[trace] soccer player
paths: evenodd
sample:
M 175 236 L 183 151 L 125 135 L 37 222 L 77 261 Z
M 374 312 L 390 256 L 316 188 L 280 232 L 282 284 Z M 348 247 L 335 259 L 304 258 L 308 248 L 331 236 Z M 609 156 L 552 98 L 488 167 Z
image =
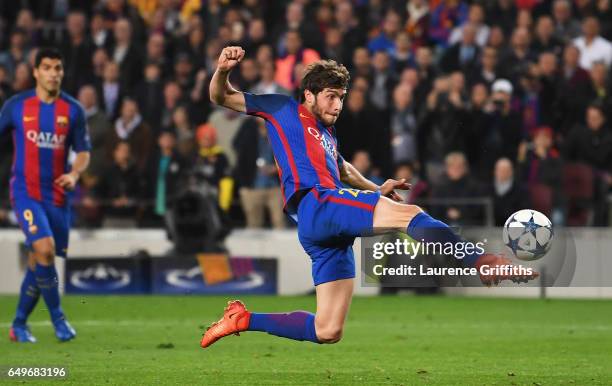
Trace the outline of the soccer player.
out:
M 26 243 L 30 250 L 26 272 L 21 288 L 16 315 L 9 333 L 10 340 L 17 342 L 36 342 L 35 338 L 25 323 L 41 295 L 47 307 L 57 338 L 61 341 L 69 341 L 77 335 L 66 319 L 61 307 L 57 274 L 54 262 L 54 256 L 66 257 L 68 245 L 70 216 L 66 192 L 73 189 L 79 177 L 89 163 L 90 140 L 87 131 L 84 110 L 76 100 L 60 90 L 64 72 L 61 54 L 54 48 L 41 48 L 35 58 L 34 77 L 36 81 L 35 89 L 17 94 L 5 102 L 0 113 L 0 134 L 11 129 L 14 141 L 14 158 L 10 183 L 11 203 L 26 239 Z M 77 154 L 69 171 L 67 161 L 70 148 Z
M 211 325 L 202 337 L 201 347 L 206 348 L 222 337 L 244 331 L 264 331 L 277 336 L 320 343 L 334 343 L 340 340 L 352 297 L 355 266 L 352 245 L 355 238 L 378 229 L 399 230 L 405 232 L 414 239 L 429 242 L 461 242 L 460 238 L 445 224 L 431 217 L 417 206 L 400 203 L 401 198 L 393 189 L 408 189 L 409 185 L 403 180 L 387 180 L 381 187 L 366 179 L 348 162 L 338 155 L 334 124 L 341 112 L 348 85 L 349 75 L 345 67 L 333 61 L 319 61 L 307 66 L 301 83 L 300 103 L 289 97 L 275 94 L 257 95 L 236 91 L 228 81 L 229 72 L 243 59 L 245 52 L 241 47 L 227 47 L 222 50 L 210 86 L 210 99 L 216 104 L 265 119 L 281 181 L 285 210 L 297 222 L 299 240 L 312 261 L 312 272 L 316 293 L 316 314 L 300 311 L 276 314 L 248 312 L 243 303 L 237 300 L 229 302 L 222 319 Z M 510 260 L 500 256 L 486 254 L 468 256 L 464 259 L 467 264 L 478 267 L 485 264 L 492 266 L 511 264 Z M 509 274 L 480 276 L 485 284 L 497 283 L 502 280 L 524 280 L 536 277 L 518 277 Z M 342 188 L 343 184 L 353 188 Z M 424 231 L 433 228 L 437 231 Z

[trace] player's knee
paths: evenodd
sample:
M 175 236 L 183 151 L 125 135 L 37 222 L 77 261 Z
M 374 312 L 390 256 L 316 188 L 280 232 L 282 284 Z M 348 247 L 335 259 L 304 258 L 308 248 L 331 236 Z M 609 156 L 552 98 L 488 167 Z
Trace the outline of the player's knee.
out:
M 55 246 L 51 243 L 41 243 L 43 244 L 36 245 L 34 249 L 34 255 L 36 262 L 45 265 L 51 265 L 54 263 L 55 251 Z
M 317 337 L 320 342 L 330 344 L 336 343 L 340 341 L 342 337 L 343 331 L 342 327 L 332 326 L 331 327 L 327 327 L 317 330 Z

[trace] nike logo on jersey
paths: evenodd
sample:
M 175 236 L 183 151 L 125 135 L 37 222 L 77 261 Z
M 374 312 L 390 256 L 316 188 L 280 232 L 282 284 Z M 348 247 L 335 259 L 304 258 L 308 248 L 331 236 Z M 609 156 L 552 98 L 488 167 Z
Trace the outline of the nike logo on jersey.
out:
M 299 116 L 303 118 L 307 118 L 309 117 L 301 113 L 299 113 Z
M 23 118 L 24 122 L 30 122 L 36 120 L 36 117 L 34 116 L 24 116 Z

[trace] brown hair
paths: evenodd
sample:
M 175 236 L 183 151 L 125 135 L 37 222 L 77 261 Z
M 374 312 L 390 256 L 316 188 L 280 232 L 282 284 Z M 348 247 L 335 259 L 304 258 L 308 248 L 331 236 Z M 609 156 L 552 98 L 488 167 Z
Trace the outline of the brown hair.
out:
M 305 98 L 304 91 L 308 90 L 315 95 L 327 88 L 334 88 L 347 89 L 348 87 L 350 76 L 348 71 L 344 65 L 338 63 L 333 60 L 319 60 L 307 66 L 304 73 L 301 83 L 300 94 L 300 102 L 304 102 Z

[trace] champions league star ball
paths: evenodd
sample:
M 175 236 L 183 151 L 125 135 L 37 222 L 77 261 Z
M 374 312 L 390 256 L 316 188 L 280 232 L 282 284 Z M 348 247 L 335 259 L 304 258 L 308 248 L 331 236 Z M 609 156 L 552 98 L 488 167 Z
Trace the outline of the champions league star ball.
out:
M 503 229 L 503 241 L 506 245 L 518 259 L 529 261 L 536 260 L 544 256 L 548 251 L 552 245 L 553 233 L 552 224 L 548 218 L 543 214 L 537 211 L 529 209 L 524 209 L 516 212 L 509 217 L 505 223 Z

